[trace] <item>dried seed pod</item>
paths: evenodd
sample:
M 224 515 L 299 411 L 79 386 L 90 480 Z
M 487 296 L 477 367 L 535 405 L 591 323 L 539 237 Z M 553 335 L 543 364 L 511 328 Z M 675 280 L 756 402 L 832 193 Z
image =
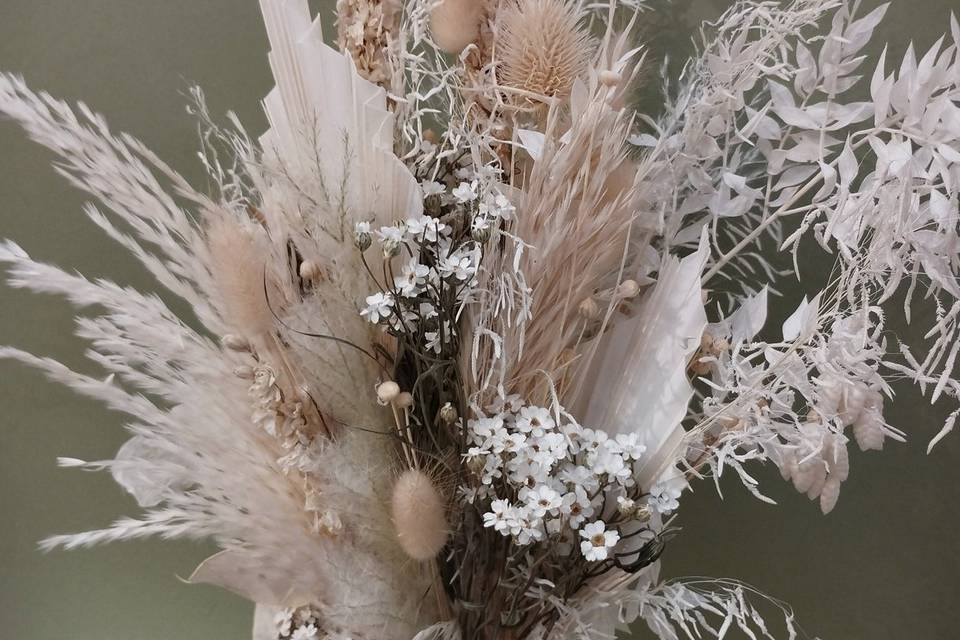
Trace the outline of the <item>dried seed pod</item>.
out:
M 406 409 L 412 407 L 414 403 L 414 400 L 412 394 L 408 392 L 399 393 L 394 402 L 397 407 L 402 409 Z
M 453 407 L 451 403 L 446 402 L 439 412 L 439 418 L 445 425 L 450 426 L 459 418 L 456 408 Z
M 388 404 L 394 401 L 400 394 L 400 390 L 399 386 L 396 382 L 387 380 L 381 383 L 376 387 L 376 392 L 378 399 L 381 404 Z
M 393 490 L 391 506 L 393 521 L 400 546 L 408 556 L 419 561 L 426 561 L 436 558 L 445 545 L 450 532 L 446 518 L 444 501 L 432 480 L 420 470 L 408 469 L 398 478 Z

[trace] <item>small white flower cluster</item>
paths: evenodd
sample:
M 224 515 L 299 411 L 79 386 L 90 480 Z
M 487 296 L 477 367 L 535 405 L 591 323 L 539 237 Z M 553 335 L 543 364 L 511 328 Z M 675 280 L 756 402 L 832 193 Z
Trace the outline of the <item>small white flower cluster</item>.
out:
M 515 214 L 515 209 L 506 196 L 498 189 L 492 187 L 484 188 L 484 184 L 480 180 L 474 179 L 469 182 L 464 181 L 452 190 L 452 195 L 458 204 L 475 208 L 471 224 L 471 232 L 474 237 L 480 239 L 488 237 L 492 226 L 499 220 L 511 220 Z
M 454 334 L 454 325 L 446 317 L 440 327 L 439 311 L 452 305 L 458 307 L 469 297 L 475 285 L 481 254 L 480 245 L 472 240 L 457 244 L 452 240 L 450 227 L 436 218 L 425 216 L 410 219 L 396 225 L 382 227 L 371 234 L 369 223 L 358 223 L 356 230 L 356 244 L 362 249 L 368 247 L 375 235 L 387 260 L 397 256 L 396 262 L 400 262 L 400 274 L 391 273 L 393 280 L 380 291 L 366 297 L 366 305 L 360 312 L 369 322 L 381 325 L 396 333 L 423 330 L 428 349 L 438 353 Z M 407 255 L 400 259 L 402 251 Z
M 465 167 L 457 170 L 454 175 L 461 181 L 446 194 L 447 186 L 439 182 L 427 181 L 420 184 L 424 197 L 439 196 L 442 202 L 469 211 L 471 235 L 481 243 L 487 239 L 497 221 L 511 221 L 515 214 L 515 208 L 496 182 L 496 173 L 483 167 L 479 173 L 472 168 Z
M 320 640 L 329 636 L 322 629 L 319 611 L 310 606 L 304 606 L 296 608 L 287 608 L 278 612 L 274 618 L 274 623 L 276 630 L 275 640 Z
M 605 432 L 582 427 L 565 412 L 526 404 L 513 395 L 502 405 L 468 421 L 466 427 L 470 446 L 466 454 L 467 465 L 479 478 L 479 486 L 464 490 L 471 501 L 490 499 L 490 508 L 484 515 L 484 525 L 512 538 L 516 544 L 523 546 L 549 538 L 556 538 L 563 555 L 569 555 L 578 539 L 581 552 L 588 561 L 606 560 L 621 537 L 620 524 L 645 521 L 653 514 L 664 514 L 676 509 L 679 494 L 658 488 L 644 496 L 634 477 L 642 464 L 645 448 L 635 433 L 610 436 Z

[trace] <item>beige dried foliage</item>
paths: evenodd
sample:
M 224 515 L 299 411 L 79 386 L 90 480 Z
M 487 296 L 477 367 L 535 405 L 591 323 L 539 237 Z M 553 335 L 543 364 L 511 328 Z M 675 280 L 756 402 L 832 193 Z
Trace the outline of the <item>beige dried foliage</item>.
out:
M 395 34 L 400 29 L 401 0 L 338 0 L 336 5 L 337 11 L 337 44 L 340 50 L 352 57 L 359 74 L 371 82 L 390 89 L 393 72 L 389 59 L 389 49 L 394 46 Z
M 593 54 L 593 41 L 582 22 L 582 13 L 575 4 L 564 0 L 511 0 L 502 6 L 497 15 L 498 34 L 496 40 L 495 57 L 499 64 L 497 74 L 500 84 L 506 87 L 552 98 L 568 96 L 574 80 L 584 75 Z
M 494 330 L 504 337 L 506 368 L 505 383 L 508 393 L 518 393 L 534 402 L 551 402 L 551 381 L 562 403 L 572 398 L 580 382 L 578 375 L 589 359 L 591 338 L 601 330 L 610 310 L 624 302 L 615 295 L 619 281 L 634 275 L 630 248 L 645 240 L 631 232 L 636 211 L 634 188 L 638 166 L 628 155 L 624 143 L 631 125 L 627 112 L 610 107 L 608 89 L 593 81 L 589 89 L 584 85 L 583 100 L 575 100 L 570 116 L 552 109 L 547 123 L 544 148 L 524 178 L 523 197 L 518 206 L 515 232 L 531 245 L 520 257 L 520 265 L 533 295 L 530 316 L 524 324 L 506 323 Z M 509 250 L 501 258 L 507 270 L 516 256 Z M 581 311 L 585 303 L 597 306 L 596 312 L 586 315 Z M 562 126 L 569 117 L 569 127 Z

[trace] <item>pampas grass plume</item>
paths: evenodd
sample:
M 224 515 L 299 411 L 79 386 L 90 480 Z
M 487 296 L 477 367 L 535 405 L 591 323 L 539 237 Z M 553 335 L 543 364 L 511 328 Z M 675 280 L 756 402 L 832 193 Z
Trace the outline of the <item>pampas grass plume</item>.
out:
M 449 53 L 458 54 L 479 37 L 480 24 L 485 8 L 485 0 L 443 0 L 430 11 L 430 29 L 434 43 L 442 50 Z
M 593 52 L 593 41 L 580 23 L 581 14 L 569 0 L 508 0 L 498 14 L 497 19 L 500 31 L 497 42 L 498 76 L 503 85 L 549 97 L 567 96 L 575 79 L 584 74 Z
M 392 502 L 392 516 L 400 546 L 408 556 L 419 561 L 427 561 L 436 558 L 445 545 L 449 534 L 449 528 L 445 514 L 444 502 L 433 480 L 425 473 L 416 469 L 408 469 L 399 476 L 393 489 Z

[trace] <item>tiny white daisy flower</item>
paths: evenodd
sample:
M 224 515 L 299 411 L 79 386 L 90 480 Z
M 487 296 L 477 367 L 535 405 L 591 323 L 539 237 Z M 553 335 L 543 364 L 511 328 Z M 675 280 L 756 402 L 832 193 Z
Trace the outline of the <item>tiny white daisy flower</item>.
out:
M 592 516 L 594 512 L 594 509 L 587 493 L 583 487 L 578 485 L 571 491 L 565 494 L 562 499 L 562 503 L 559 509 L 561 514 L 567 516 L 571 528 L 578 529 L 584 520 Z
M 319 640 L 319 632 L 316 626 L 311 624 L 297 628 L 292 633 L 291 640 Z
M 430 270 L 427 266 L 420 264 L 415 257 L 410 259 L 402 268 L 401 275 L 395 278 L 395 287 L 401 295 L 408 297 L 413 297 L 422 291 L 423 287 Z
M 451 276 L 458 280 L 463 281 L 470 280 L 474 275 L 477 270 L 470 256 L 466 256 L 456 253 L 446 257 L 440 265 L 440 270 L 444 275 Z
M 394 302 L 392 294 L 379 292 L 365 298 L 366 306 L 360 313 L 365 317 L 372 323 L 377 324 L 391 315 Z
M 675 510 L 679 507 L 679 498 L 682 492 L 682 488 L 676 483 L 672 482 L 656 483 L 651 489 L 648 500 L 651 510 L 663 514 L 667 514 Z
M 466 182 L 461 182 L 457 187 L 453 189 L 452 194 L 457 200 L 459 203 L 464 204 L 472 201 L 477 198 L 477 185 L 476 180 L 470 183 Z
M 521 545 L 526 545 L 543 539 L 545 535 L 539 520 L 531 520 L 527 517 L 519 518 L 519 524 L 517 536 L 517 542 Z
M 493 527 L 495 531 L 508 535 L 513 526 L 512 521 L 513 519 L 514 509 L 507 500 L 499 499 L 501 500 L 494 500 L 491 504 L 491 511 L 484 514 L 484 527 Z
M 604 520 L 597 520 L 583 527 L 580 532 L 580 536 L 585 539 L 581 542 L 581 551 L 587 561 L 601 561 L 607 559 L 610 551 L 618 543 L 620 538 L 619 533 L 613 530 L 607 530 Z
M 537 518 L 544 518 L 548 513 L 560 508 L 562 501 L 560 494 L 548 486 L 541 485 L 521 493 L 522 497 L 532 515 Z
M 381 243 L 393 243 L 400 244 L 403 240 L 405 228 L 398 226 L 384 226 L 376 231 L 376 234 Z
M 406 222 L 406 227 L 407 231 L 412 237 L 418 241 L 423 240 L 431 243 L 436 242 L 440 234 L 447 230 L 448 226 L 434 218 L 427 216 L 422 216 L 418 218 L 409 218 Z
M 516 421 L 516 428 L 523 433 L 528 433 L 535 437 L 542 437 L 549 430 L 555 428 L 555 423 L 548 410 L 545 408 L 533 406 L 522 407 Z
M 421 184 L 421 189 L 425 198 L 430 196 L 443 194 L 446 190 L 446 186 L 440 182 L 432 181 L 426 181 Z
M 640 435 L 637 433 L 631 433 L 627 434 L 617 434 L 616 441 L 619 446 L 621 451 L 625 458 L 632 460 L 639 460 L 646 451 L 646 447 L 640 441 Z

